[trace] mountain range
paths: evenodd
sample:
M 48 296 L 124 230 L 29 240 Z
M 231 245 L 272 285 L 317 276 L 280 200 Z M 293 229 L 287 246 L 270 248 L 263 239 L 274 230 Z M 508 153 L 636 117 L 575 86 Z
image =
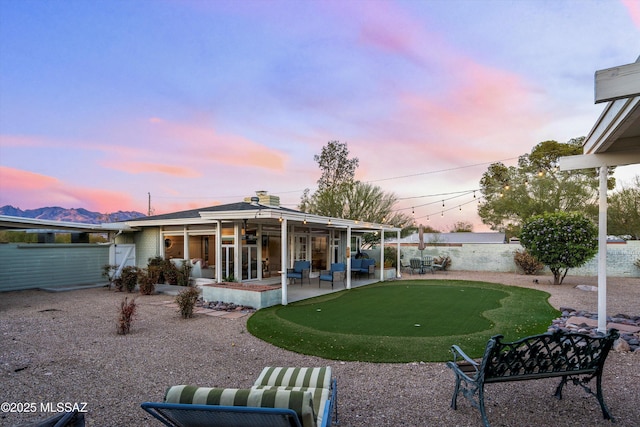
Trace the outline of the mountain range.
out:
M 91 211 L 81 208 L 77 208 L 67 209 L 59 207 L 44 207 L 35 209 L 21 210 L 10 205 L 0 206 L 0 215 L 19 217 L 71 222 L 97 224 L 112 222 L 117 222 L 147 216 L 139 212 L 133 211 L 119 211 L 106 214 Z

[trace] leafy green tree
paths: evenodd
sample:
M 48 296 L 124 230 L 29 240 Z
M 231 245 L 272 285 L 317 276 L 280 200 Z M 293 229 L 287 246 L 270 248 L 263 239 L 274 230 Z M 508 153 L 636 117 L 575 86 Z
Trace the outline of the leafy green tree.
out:
M 631 187 L 625 187 L 610 196 L 608 202 L 608 234 L 622 236 L 635 240 L 640 240 L 640 176 L 636 175 L 634 183 Z
M 520 241 L 523 247 L 540 262 L 549 267 L 554 277 L 554 284 L 558 285 L 562 283 L 569 269 L 581 266 L 594 257 L 597 252 L 598 243 L 597 238 L 597 228 L 590 220 L 580 213 L 555 212 L 531 217 L 523 224 L 520 236 Z
M 480 183 L 483 200 L 478 209 L 478 213 L 484 223 L 492 229 L 506 232 L 508 237 L 517 236 L 522 223 L 533 216 L 550 212 L 567 211 L 580 211 L 594 219 L 597 215 L 598 179 L 594 169 L 587 169 L 571 171 L 559 171 L 559 157 L 582 154 L 583 137 L 570 140 L 566 144 L 555 141 L 545 141 L 537 144 L 530 153 L 519 157 L 518 166 L 508 167 L 501 163 L 492 163 L 482 177 Z M 611 177 L 608 184 L 610 189 L 614 188 L 615 180 Z

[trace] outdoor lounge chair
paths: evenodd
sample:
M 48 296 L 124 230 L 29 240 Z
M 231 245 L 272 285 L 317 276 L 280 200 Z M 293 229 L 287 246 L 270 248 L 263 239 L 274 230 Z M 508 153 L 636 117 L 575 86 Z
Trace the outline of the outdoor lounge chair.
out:
M 191 427 L 210 426 L 243 427 L 247 426 L 266 427 L 329 427 L 334 420 L 337 424 L 337 387 L 336 380 L 331 378 L 331 368 L 294 368 L 266 367 L 262 372 L 251 389 L 222 389 L 180 385 L 171 387 L 166 391 L 165 402 L 145 402 L 140 406 L 168 427 Z M 331 418 L 335 412 L 336 419 Z
M 319 288 L 322 281 L 330 281 L 333 289 L 334 282 L 342 280 L 343 284 L 346 278 L 346 265 L 343 263 L 332 263 L 330 270 L 324 270 L 320 272 L 319 279 Z

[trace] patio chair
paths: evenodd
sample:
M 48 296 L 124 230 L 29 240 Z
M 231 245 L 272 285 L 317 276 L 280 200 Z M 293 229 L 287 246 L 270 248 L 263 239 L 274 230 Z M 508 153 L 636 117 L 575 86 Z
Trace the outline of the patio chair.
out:
M 262 372 L 251 389 L 230 389 L 212 388 L 183 385 L 170 387 L 166 393 L 164 402 L 145 402 L 140 406 L 168 427 L 202 427 L 206 426 L 229 427 L 329 427 L 334 421 L 337 425 L 337 381 L 331 378 L 331 368 L 296 368 L 266 367 Z
M 412 258 L 410 261 L 411 273 L 412 275 L 416 269 L 420 275 L 421 274 L 425 271 L 423 271 L 422 261 L 418 258 Z
M 303 279 L 306 277 L 310 285 L 310 276 L 311 262 L 309 261 L 299 260 L 294 262 L 293 268 L 287 269 L 287 279 L 300 279 L 301 285 L 303 284 Z
M 61 413 L 34 424 L 29 424 L 23 427 L 85 427 L 85 420 L 84 413 L 77 411 L 70 411 Z
M 319 279 L 319 288 L 322 281 L 326 281 L 331 282 L 332 290 L 334 286 L 334 282 L 341 280 L 346 287 L 345 281 L 346 277 L 346 265 L 343 263 L 332 263 L 330 270 L 324 270 L 320 272 Z

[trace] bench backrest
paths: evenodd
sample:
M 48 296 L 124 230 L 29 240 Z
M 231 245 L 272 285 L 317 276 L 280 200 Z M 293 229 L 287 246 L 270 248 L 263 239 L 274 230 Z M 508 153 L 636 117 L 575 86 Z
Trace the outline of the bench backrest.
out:
M 484 356 L 479 369 L 479 375 L 483 375 L 485 383 L 562 376 L 568 373 L 579 374 L 597 373 L 602 371 L 605 360 L 614 342 L 619 337 L 618 330 L 612 329 L 604 336 L 595 337 L 585 334 L 559 331 L 532 336 L 512 342 L 502 342 L 503 335 L 492 336 L 487 345 Z

